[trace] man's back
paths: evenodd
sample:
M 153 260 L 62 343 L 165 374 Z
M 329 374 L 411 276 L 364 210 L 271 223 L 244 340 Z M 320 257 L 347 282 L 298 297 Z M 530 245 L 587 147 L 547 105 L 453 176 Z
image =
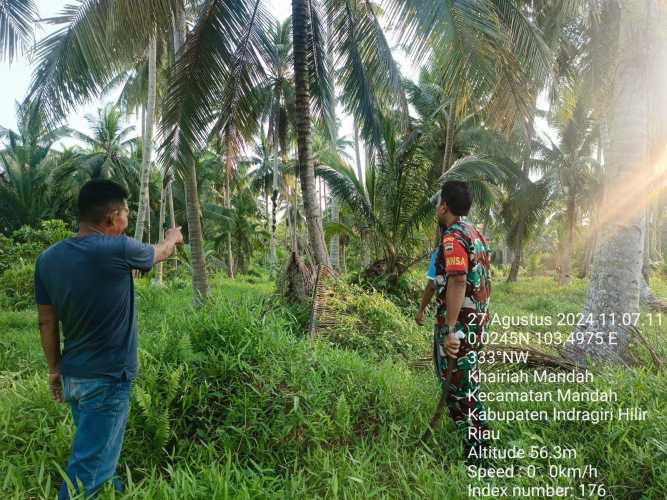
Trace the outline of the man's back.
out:
M 136 333 L 132 269 L 149 270 L 153 263 L 153 248 L 125 236 L 111 236 L 92 234 L 67 239 L 49 248 L 37 260 L 35 274 L 36 297 L 38 304 L 51 304 L 61 324 L 65 339 L 60 372 L 64 375 L 89 378 L 106 377 L 133 379 L 136 373 Z

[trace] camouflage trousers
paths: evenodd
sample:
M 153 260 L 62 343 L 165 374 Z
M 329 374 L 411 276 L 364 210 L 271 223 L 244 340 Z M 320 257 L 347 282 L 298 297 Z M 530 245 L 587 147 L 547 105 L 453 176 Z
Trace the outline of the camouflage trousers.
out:
M 467 446 L 479 444 L 484 444 L 481 431 L 488 428 L 488 424 L 484 419 L 480 418 L 480 414 L 484 409 L 482 402 L 476 397 L 479 392 L 477 352 L 482 348 L 479 336 L 473 331 L 469 331 L 461 323 L 457 322 L 456 331 L 465 331 L 465 338 L 460 339 L 460 346 L 453 369 L 447 402 L 449 414 Z M 436 325 L 434 335 L 434 360 L 436 375 L 442 384 L 446 384 L 448 363 L 455 361 L 447 356 L 444 349 L 445 330 L 444 325 Z

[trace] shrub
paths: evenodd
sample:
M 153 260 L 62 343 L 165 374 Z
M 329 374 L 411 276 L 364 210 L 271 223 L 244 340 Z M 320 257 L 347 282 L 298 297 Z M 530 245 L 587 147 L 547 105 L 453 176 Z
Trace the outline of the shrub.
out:
M 9 308 L 16 309 L 22 309 L 34 304 L 34 264 L 22 264 L 6 269 L 0 276 L 0 294 L 5 296 L 2 302 L 6 302 Z
M 41 223 L 40 228 L 36 229 L 29 226 L 24 226 L 13 233 L 10 238 L 0 235 L 0 273 L 13 266 L 22 264 L 33 263 L 40 253 L 53 244 L 72 235 L 62 220 L 48 220 Z
M 357 286 L 339 282 L 334 285 L 333 293 L 328 302 L 331 317 L 335 319 L 335 326 L 326 329 L 323 334 L 328 341 L 337 346 L 357 351 L 376 359 L 394 358 L 412 361 L 427 352 L 429 347 L 429 335 L 426 330 L 419 327 L 409 318 L 404 315 L 400 308 L 382 294 L 375 292 L 367 292 Z

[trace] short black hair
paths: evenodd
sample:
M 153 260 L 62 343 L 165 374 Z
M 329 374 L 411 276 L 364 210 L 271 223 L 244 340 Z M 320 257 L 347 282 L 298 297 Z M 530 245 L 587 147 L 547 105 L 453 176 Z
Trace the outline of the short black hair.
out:
M 129 196 L 127 190 L 113 181 L 100 179 L 87 182 L 81 189 L 78 198 L 78 202 L 79 220 L 84 222 L 97 223 L 103 222 L 107 214 L 112 207 L 123 204 Z
M 440 195 L 440 203 L 446 202 L 451 212 L 456 215 L 461 216 L 469 215 L 468 214 L 472 204 L 472 196 L 466 182 L 462 181 L 453 180 L 443 183 Z

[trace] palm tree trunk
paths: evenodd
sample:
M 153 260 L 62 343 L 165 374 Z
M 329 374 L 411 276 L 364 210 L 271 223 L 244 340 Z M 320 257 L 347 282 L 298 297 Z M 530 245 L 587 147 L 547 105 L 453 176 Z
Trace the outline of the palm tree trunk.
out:
M 194 158 L 190 160 L 185 176 L 186 204 L 186 208 L 188 224 L 188 231 L 191 249 L 192 284 L 193 286 L 193 303 L 198 307 L 204 303 L 208 295 L 208 283 L 205 266 L 204 245 L 203 235 L 200 214 L 200 206 L 197 187 L 196 168 L 196 164 Z
M 337 271 L 341 271 L 340 256 L 340 237 L 338 233 L 331 236 L 329 244 L 330 248 L 330 254 L 332 267 Z M 331 219 L 334 224 L 340 223 L 340 211 L 337 199 L 333 195 L 331 202 Z
M 353 116 L 354 143 L 355 156 L 357 175 L 359 180 L 362 185 L 364 180 L 363 173 L 360 151 L 360 146 L 358 126 L 356 119 Z
M 145 116 L 145 128 L 143 140 L 143 151 L 141 172 L 140 195 L 134 237 L 139 240 L 143 240 L 147 209 L 149 202 L 149 179 L 151 159 L 153 144 L 153 129 L 157 88 L 157 42 L 156 37 L 154 34 L 149 42 L 148 53 L 148 89 L 147 102 Z
M 570 280 L 570 262 L 571 252 L 574 236 L 574 230 L 576 222 L 576 216 L 575 195 L 574 190 L 571 185 L 568 189 L 568 193 L 566 213 L 566 224 L 562 248 L 561 265 L 559 284 L 563 286 L 567 285 Z
M 161 242 L 164 240 L 164 227 L 166 216 L 165 204 L 166 202 L 166 187 L 163 181 L 161 189 L 160 202 L 159 220 L 158 233 L 158 241 Z M 153 283 L 159 286 L 163 284 L 163 262 L 160 262 L 157 266 L 155 279 Z
M 227 144 L 226 169 L 224 192 L 224 205 L 228 210 L 231 209 L 231 188 L 230 184 L 233 166 L 232 154 L 230 150 L 231 143 L 228 139 Z M 228 276 L 233 279 L 234 277 L 234 259 L 232 247 L 231 231 L 228 231 L 226 236 L 227 244 L 227 252 Z
M 319 265 L 330 265 L 324 236 L 321 214 L 317 202 L 315 187 L 315 177 L 311 149 L 310 94 L 307 69 L 306 65 L 308 56 L 307 43 L 310 21 L 305 0 L 292 0 L 293 46 L 294 68 L 296 103 L 296 124 L 298 151 L 298 165 L 309 237 L 315 263 Z
M 270 258 L 270 270 L 271 276 L 275 276 L 277 271 L 277 237 L 276 233 L 277 225 L 277 209 L 279 189 L 278 149 L 280 145 L 283 166 L 287 164 L 287 152 L 283 148 L 284 144 L 280 144 L 278 126 L 280 110 L 279 99 L 280 101 L 280 93 L 278 88 L 274 89 L 272 117 L 273 125 L 272 131 L 273 135 L 272 139 L 273 155 L 271 200 L 272 204 L 271 227 L 271 237 L 269 254 Z M 287 215 L 289 221 L 289 192 L 287 195 Z
M 208 296 L 208 281 L 205 266 L 204 243 L 200 215 L 200 206 L 197 187 L 196 165 L 195 159 L 191 158 L 186 166 L 184 174 L 184 189 L 186 205 L 186 213 L 191 251 L 191 262 L 193 297 L 193 301 L 196 307 L 202 306 Z M 176 18 L 176 27 L 174 36 L 176 52 L 178 53 L 186 40 L 187 30 L 185 12 L 181 1 Z
M 588 331 L 601 332 L 605 339 L 605 344 L 566 344 L 571 358 L 582 360 L 587 355 L 610 362 L 624 362 L 629 338 L 621 322 L 603 321 L 599 318 L 619 318 L 639 312 L 639 305 L 645 233 L 645 209 L 633 199 L 619 205 L 620 194 L 648 176 L 641 169 L 648 167 L 648 108 L 646 99 L 647 91 L 647 32 L 644 28 L 647 20 L 647 2 L 643 0 L 620 0 L 620 23 L 616 73 L 610 109 L 609 146 L 605 150 L 606 162 L 605 191 L 600 213 L 608 216 L 600 230 L 599 242 L 593 262 L 592 279 L 589 287 L 584 317 L 590 319 L 584 327 Z
M 453 110 L 451 105 L 447 115 L 447 128 L 445 134 L 445 149 L 443 157 L 442 168 L 442 174 L 446 173 L 449 168 L 451 163 L 451 159 L 453 148 L 453 121 L 452 116 Z
M 524 240 L 525 224 L 523 220 L 518 223 L 512 251 L 513 255 L 512 258 L 512 262 L 507 281 L 510 282 L 516 282 L 518 278 L 518 275 L 522 258 L 523 244 Z
M 175 210 L 174 206 L 173 191 L 173 177 L 170 173 L 170 175 L 167 186 L 167 195 L 169 207 L 169 211 L 170 227 L 172 228 L 176 227 Z M 173 270 L 176 271 L 178 266 L 178 260 L 175 252 L 172 258 L 171 257 L 172 262 Z
M 356 164 L 357 176 L 363 187 L 364 184 L 364 175 L 361 161 L 358 125 L 356 120 L 353 116 L 354 142 L 355 158 Z M 367 230 L 362 229 L 362 239 L 361 243 L 363 256 L 363 268 L 366 269 L 370 266 L 370 249 L 367 240 Z

